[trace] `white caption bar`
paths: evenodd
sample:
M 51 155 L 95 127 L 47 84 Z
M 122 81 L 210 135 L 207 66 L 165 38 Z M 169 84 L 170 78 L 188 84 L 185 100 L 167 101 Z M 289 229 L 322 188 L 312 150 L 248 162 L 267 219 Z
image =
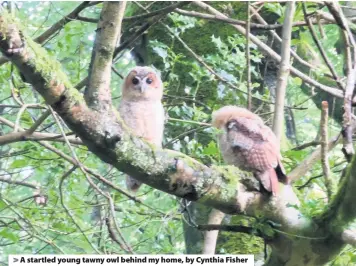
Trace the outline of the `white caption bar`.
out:
M 38 266 L 51 266 L 57 265 L 70 266 L 85 265 L 96 266 L 120 264 L 125 264 L 129 266 L 144 265 L 149 264 L 163 266 L 183 266 L 181 265 L 199 266 L 203 265 L 210 266 L 219 266 L 228 264 L 250 266 L 254 265 L 254 255 L 9 255 L 8 259 L 9 261 L 9 266 L 21 266 L 25 265 Z

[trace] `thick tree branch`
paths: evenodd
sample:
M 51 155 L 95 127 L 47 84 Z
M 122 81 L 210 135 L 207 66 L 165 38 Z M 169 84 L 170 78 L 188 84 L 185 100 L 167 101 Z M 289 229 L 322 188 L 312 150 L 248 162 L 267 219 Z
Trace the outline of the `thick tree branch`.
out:
M 309 147 L 312 147 L 320 145 L 320 141 L 310 141 L 312 142 L 305 143 L 295 147 L 291 150 L 293 150 L 297 151 L 305 149 Z
M 58 142 L 63 142 L 65 141 L 63 137 L 59 134 L 48 133 L 32 132 L 35 128 L 37 123 L 35 123 L 30 129 L 24 130 L 21 128 L 19 128 L 19 131 L 10 133 L 0 136 L 0 146 L 16 142 L 23 141 L 33 141 L 50 140 Z M 0 117 L 0 122 L 12 128 L 15 128 L 15 124 L 10 121 L 7 120 L 2 117 Z M 72 137 L 68 137 L 68 140 L 73 144 L 83 145 L 82 141 L 80 139 Z
M 49 38 L 55 33 L 59 30 L 63 28 L 67 23 L 73 21 L 78 17 L 79 13 L 85 9 L 86 8 L 95 5 L 96 5 L 100 2 L 96 2 L 84 1 L 79 5 L 71 12 L 55 23 L 52 26 L 39 36 L 34 39 L 34 41 L 41 44 Z
M 283 25 L 282 37 L 281 58 L 280 67 L 277 84 L 276 91 L 275 107 L 274 112 L 273 126 L 273 130 L 276 136 L 279 142 L 284 131 L 283 129 L 284 121 L 284 105 L 286 93 L 286 89 L 290 70 L 290 59 L 292 24 L 294 16 L 295 10 L 295 1 L 291 1 L 287 3 L 285 13 L 285 17 Z
M 267 235 L 263 232 L 260 230 L 256 229 L 252 227 L 243 226 L 231 225 L 210 224 L 209 224 L 205 225 L 198 225 L 198 230 L 207 231 L 215 231 L 219 232 L 217 230 L 232 232 L 237 232 L 244 233 L 257 236 L 266 239 L 272 239 L 273 237 L 273 232 L 271 235 Z M 205 254 L 215 254 L 213 253 L 202 253 Z
M 356 208 L 354 208 L 354 203 L 356 200 L 356 158 L 354 155 L 352 161 L 344 172 L 339 190 L 329 205 L 327 210 L 319 216 L 317 217 L 316 221 L 319 223 L 326 223 L 329 227 L 329 231 L 333 233 L 335 236 L 340 237 L 346 229 L 350 227 L 354 220 L 356 216 Z
M 124 16 L 123 21 L 136 21 L 141 20 L 155 16 L 163 14 L 167 14 L 171 12 L 176 10 L 179 7 L 181 7 L 190 3 L 190 1 L 181 1 L 161 9 L 153 11 L 149 13 L 137 15 L 129 17 L 125 17 Z M 91 18 L 80 16 L 78 16 L 77 19 L 85 22 L 96 23 L 99 21 L 99 20 L 95 18 Z
M 343 109 L 344 107 L 343 122 L 343 132 L 342 130 L 343 138 L 343 148 L 342 150 L 346 157 L 349 162 L 355 153 L 352 140 L 352 124 L 351 126 L 352 120 L 352 98 L 356 81 L 356 62 L 355 62 L 353 67 L 349 72 L 347 77 L 347 81 L 344 100 L 344 104 Z
M 215 254 L 216 245 L 218 237 L 219 231 L 221 229 L 215 229 L 217 230 L 212 229 L 208 229 L 202 225 L 198 226 L 198 230 L 207 230 L 204 234 L 204 244 L 202 252 L 202 254 Z M 216 225 L 220 225 L 222 221 L 225 216 L 225 214 L 218 210 L 214 209 L 210 212 L 208 222 L 208 226 L 210 226 L 214 224 Z
M 347 229 L 343 231 L 341 235 L 341 239 L 345 242 L 344 243 L 354 246 L 352 247 L 356 247 L 356 231 L 354 230 Z
M 100 20 L 98 24 L 96 37 L 92 54 L 89 76 L 88 85 L 85 92 L 85 98 L 90 108 L 94 107 L 101 112 L 106 111 L 111 107 L 111 93 L 110 88 L 111 74 L 112 60 L 116 45 L 120 40 L 121 26 L 126 4 L 125 0 L 120 2 L 105 2 L 100 16 Z

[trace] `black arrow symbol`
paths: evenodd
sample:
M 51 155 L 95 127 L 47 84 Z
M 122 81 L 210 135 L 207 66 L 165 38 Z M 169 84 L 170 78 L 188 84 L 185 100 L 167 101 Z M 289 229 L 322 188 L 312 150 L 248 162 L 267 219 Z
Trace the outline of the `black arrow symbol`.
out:
M 15 258 L 13 258 L 13 262 L 18 262 L 19 259 Z

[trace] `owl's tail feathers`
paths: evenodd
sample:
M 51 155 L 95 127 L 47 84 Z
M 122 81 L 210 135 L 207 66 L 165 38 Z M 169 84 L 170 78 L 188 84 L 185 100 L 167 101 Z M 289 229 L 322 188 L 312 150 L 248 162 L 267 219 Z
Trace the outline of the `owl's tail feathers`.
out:
M 126 176 L 126 185 L 128 189 L 135 193 L 137 192 L 140 187 L 142 183 L 133 178 L 129 176 Z
M 275 170 L 276 169 L 270 168 L 268 172 L 269 172 L 270 183 L 271 185 L 271 190 L 270 190 L 274 196 L 278 194 L 279 191 L 278 176 Z
M 290 182 L 290 181 L 287 175 L 286 174 L 285 170 L 283 166 L 283 165 L 279 159 L 277 167 L 275 169 L 276 175 L 277 173 L 278 180 L 284 184 L 289 184 Z
M 279 187 L 277 174 L 275 170 L 276 169 L 271 168 L 263 172 L 258 174 L 258 178 L 260 181 L 264 189 L 268 191 L 268 192 L 272 192 L 273 195 L 277 195 L 279 191 Z

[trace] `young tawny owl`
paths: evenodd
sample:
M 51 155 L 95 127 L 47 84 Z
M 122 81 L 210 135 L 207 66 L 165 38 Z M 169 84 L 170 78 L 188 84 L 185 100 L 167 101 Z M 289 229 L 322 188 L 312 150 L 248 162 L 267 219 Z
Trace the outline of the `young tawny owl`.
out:
M 122 90 L 122 99 L 119 106 L 119 111 L 121 116 L 129 128 L 133 129 L 133 133 L 156 145 L 156 146 L 161 147 L 162 143 L 165 117 L 163 106 L 161 102 L 163 94 L 163 85 L 161 80 L 154 70 L 148 67 L 136 67 L 130 71 L 130 72 L 125 79 Z M 134 191 L 138 190 L 141 184 L 142 183 L 129 176 L 127 176 L 126 181 L 128 188 Z
M 226 106 L 213 113 L 213 126 L 221 130 L 218 139 L 219 144 L 224 160 L 228 163 L 236 166 L 243 170 L 253 172 L 255 176 L 262 184 L 265 189 L 275 195 L 278 193 L 278 180 L 284 183 L 289 182 L 281 162 L 280 147 L 275 135 L 269 127 L 265 125 L 260 117 L 246 109 L 233 106 Z

